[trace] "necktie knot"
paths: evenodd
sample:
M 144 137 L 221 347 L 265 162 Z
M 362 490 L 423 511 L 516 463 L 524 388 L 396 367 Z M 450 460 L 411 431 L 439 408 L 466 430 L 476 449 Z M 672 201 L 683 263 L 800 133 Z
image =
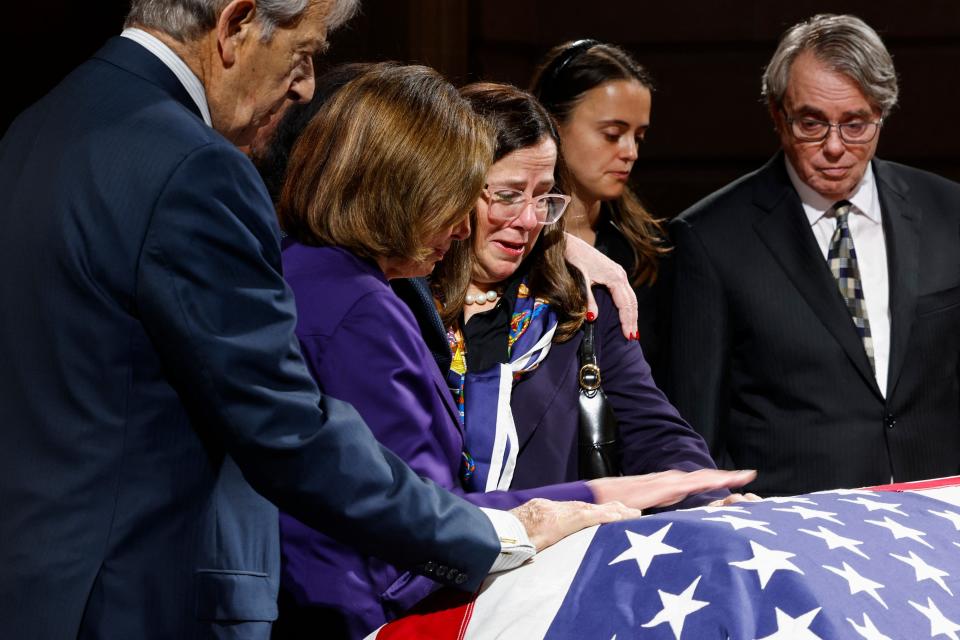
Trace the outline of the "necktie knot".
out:
M 849 215 L 852 205 L 853 204 L 846 200 L 842 200 L 835 203 L 831 209 L 831 216 L 837 218 L 837 227 L 843 227 L 847 226 L 848 215 Z

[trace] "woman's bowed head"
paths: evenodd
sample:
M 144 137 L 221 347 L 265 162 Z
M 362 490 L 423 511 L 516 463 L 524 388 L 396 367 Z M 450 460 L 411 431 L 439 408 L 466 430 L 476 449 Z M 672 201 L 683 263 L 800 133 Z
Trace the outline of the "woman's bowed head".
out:
M 297 177 L 286 181 L 277 206 L 281 227 L 301 244 L 343 247 L 359 257 L 375 261 L 388 279 L 428 275 L 449 250 L 452 241 L 465 239 L 470 233 L 468 215 L 483 187 L 492 154 L 490 129 L 433 69 L 384 63 L 372 66 L 333 95 L 318 117 L 312 118 L 290 153 L 287 175 Z M 359 104 L 369 117 L 352 117 Z

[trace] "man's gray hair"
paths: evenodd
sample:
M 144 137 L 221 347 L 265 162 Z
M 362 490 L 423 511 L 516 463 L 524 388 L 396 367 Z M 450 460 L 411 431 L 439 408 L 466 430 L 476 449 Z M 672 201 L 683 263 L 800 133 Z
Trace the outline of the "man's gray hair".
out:
M 124 26 L 131 27 L 137 26 L 156 29 L 182 42 L 191 41 L 214 28 L 219 15 L 231 0 L 133 0 Z M 313 2 L 326 2 L 328 6 L 326 22 L 329 33 L 350 19 L 359 7 L 359 0 L 256 0 L 257 14 L 264 40 L 269 40 L 277 26 L 289 24 L 302 15 Z
M 870 102 L 881 111 L 882 116 L 887 116 L 897 103 L 898 97 L 897 77 L 891 56 L 877 33 L 861 19 L 851 15 L 819 14 L 790 28 L 783 36 L 763 74 L 762 96 L 777 106 L 781 106 L 789 81 L 791 67 L 798 55 L 808 50 L 819 60 L 836 72 L 842 73 L 857 83 Z

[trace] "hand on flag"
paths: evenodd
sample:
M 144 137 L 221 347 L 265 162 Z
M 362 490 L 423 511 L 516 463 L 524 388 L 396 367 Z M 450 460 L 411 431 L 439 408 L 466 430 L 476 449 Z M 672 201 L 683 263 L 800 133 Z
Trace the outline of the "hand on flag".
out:
M 689 495 L 723 488 L 740 487 L 756 478 L 756 471 L 730 471 L 703 469 L 692 472 L 673 470 L 636 476 L 615 477 L 592 480 L 587 483 L 596 498 L 596 504 L 572 501 L 558 502 L 536 498 L 510 511 L 523 523 L 533 546 L 540 551 L 571 534 L 595 525 L 640 517 L 642 509 L 666 506 L 677 503 Z
M 679 502 L 690 495 L 725 488 L 734 488 L 743 486 L 756 478 L 756 471 L 728 471 L 712 469 L 702 469 L 691 472 L 674 470 L 635 476 L 603 478 L 592 480 L 587 483 L 594 495 L 597 503 L 603 503 L 616 501 L 635 509 L 643 509 L 668 506 Z
M 640 510 L 630 508 L 618 502 L 609 502 L 605 504 L 593 504 L 576 501 L 558 502 L 540 498 L 531 500 L 524 504 L 511 510 L 524 526 L 531 542 L 539 552 L 573 533 L 589 527 L 601 524 L 640 517 Z

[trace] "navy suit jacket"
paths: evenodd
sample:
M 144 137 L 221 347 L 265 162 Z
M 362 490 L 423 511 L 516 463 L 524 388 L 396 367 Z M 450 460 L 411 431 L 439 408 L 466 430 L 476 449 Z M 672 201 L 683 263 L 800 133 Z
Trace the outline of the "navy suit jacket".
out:
M 456 569 L 464 588 L 476 587 L 500 550 L 492 524 L 478 509 L 415 476 L 399 459 L 379 446 L 351 406 L 320 394 L 302 360 L 294 333 L 296 319 L 292 294 L 282 281 L 278 227 L 267 193 L 249 160 L 202 121 L 180 83 L 160 61 L 132 41 L 116 37 L 13 123 L 0 144 L 0 452 L 0 638 L 131 638 L 266 637 L 276 610 L 279 556 L 277 512 L 260 494 L 323 531 L 406 567 L 442 564 Z
M 888 258 L 891 346 L 886 398 L 880 391 L 861 341 L 786 172 L 783 155 L 778 153 L 766 166 L 699 202 L 670 225 L 676 246 L 672 261 L 674 285 L 669 395 L 689 422 L 704 435 L 717 459 L 736 467 L 758 469 L 758 478 L 749 488 L 761 494 L 791 494 L 960 474 L 960 185 L 934 175 L 882 160 L 873 160 Z

